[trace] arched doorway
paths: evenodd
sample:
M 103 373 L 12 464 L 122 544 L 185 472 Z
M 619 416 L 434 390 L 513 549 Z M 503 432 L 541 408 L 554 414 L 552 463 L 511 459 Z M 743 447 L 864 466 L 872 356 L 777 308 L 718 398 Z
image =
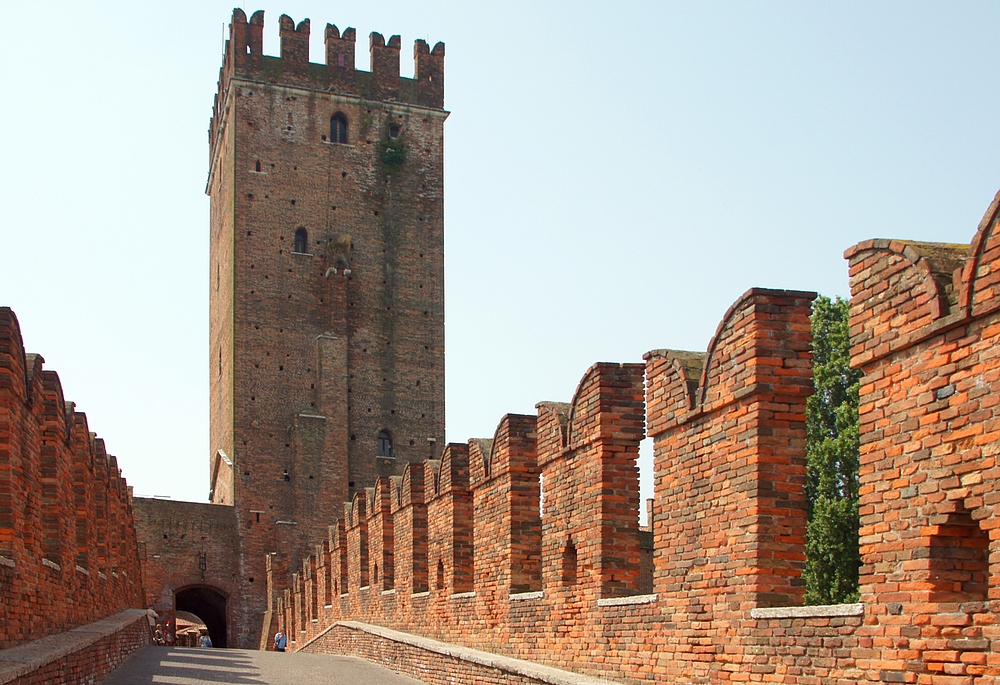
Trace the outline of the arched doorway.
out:
M 227 647 L 227 600 L 225 596 L 214 588 L 203 586 L 195 586 L 177 590 L 174 594 L 176 611 L 188 612 L 202 619 L 206 626 L 214 647 L 223 648 Z

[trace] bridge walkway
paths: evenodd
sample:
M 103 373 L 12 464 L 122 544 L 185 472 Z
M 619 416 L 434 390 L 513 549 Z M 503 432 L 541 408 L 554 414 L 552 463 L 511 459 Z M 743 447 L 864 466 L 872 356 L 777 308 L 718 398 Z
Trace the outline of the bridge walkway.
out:
M 413 685 L 423 685 L 421 681 L 397 674 L 385 668 L 358 658 L 316 654 L 284 653 L 229 649 L 207 649 L 151 646 L 139 650 L 119 668 L 102 681 L 101 685 Z

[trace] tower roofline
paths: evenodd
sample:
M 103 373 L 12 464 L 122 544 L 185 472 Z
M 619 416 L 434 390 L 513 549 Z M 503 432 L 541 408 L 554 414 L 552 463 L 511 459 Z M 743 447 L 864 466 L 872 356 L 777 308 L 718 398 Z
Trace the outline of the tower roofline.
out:
M 414 78 L 399 77 L 400 36 L 394 35 L 387 40 L 377 31 L 370 34 L 370 71 L 355 69 L 356 30 L 348 27 L 342 33 L 335 25 L 327 24 L 324 36 L 326 49 L 326 63 L 310 63 L 309 44 L 311 20 L 305 19 L 296 24 L 287 14 L 279 18 L 281 47 L 279 57 L 263 55 L 264 11 L 258 9 L 248 20 L 244 11 L 237 8 L 233 13 L 209 129 L 210 147 L 214 154 L 215 142 L 221 129 L 230 82 L 238 78 L 261 83 L 304 88 L 308 90 L 358 97 L 367 100 L 414 105 L 430 109 L 443 110 L 445 44 L 439 41 L 432 49 L 424 39 L 414 41 Z

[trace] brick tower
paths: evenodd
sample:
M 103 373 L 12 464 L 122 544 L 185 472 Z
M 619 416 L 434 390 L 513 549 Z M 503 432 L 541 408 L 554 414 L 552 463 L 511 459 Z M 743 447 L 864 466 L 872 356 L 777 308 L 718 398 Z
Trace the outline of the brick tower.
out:
M 207 192 L 211 198 L 210 368 L 211 386 L 211 501 L 234 506 L 238 544 L 237 596 L 228 596 L 229 646 L 257 647 L 266 617 L 265 557 L 296 569 L 314 541 L 326 536 L 326 527 L 343 515 L 343 503 L 356 491 L 373 485 L 377 476 L 400 474 L 405 463 L 436 456 L 444 442 L 443 163 L 443 44 L 414 43 L 415 79 L 399 77 L 400 36 L 370 35 L 371 72 L 355 70 L 355 30 L 326 25 L 326 64 L 309 63 L 309 19 L 295 25 L 287 15 L 280 18 L 280 57 L 263 56 L 263 11 L 250 17 L 235 9 L 209 131 L 210 165 Z

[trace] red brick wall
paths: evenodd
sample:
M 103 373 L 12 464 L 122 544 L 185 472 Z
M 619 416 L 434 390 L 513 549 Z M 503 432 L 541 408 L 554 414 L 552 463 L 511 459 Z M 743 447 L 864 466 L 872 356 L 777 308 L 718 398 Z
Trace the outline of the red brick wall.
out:
M 119 666 L 138 649 L 151 644 L 151 633 L 145 611 L 123 613 L 46 640 L 42 640 L 24 648 L 31 652 L 15 649 L 0 653 L 0 679 L 13 685 L 89 685 L 100 680 Z M 8 681 L 8 668 L 21 674 Z
M 1000 268 L 1000 237 L 997 230 L 997 200 L 993 201 L 970 246 L 880 240 L 866 241 L 848 250 L 852 288 L 851 325 L 853 362 L 865 372 L 861 390 L 861 538 L 863 561 L 860 585 L 869 616 L 865 632 L 879 649 L 870 658 L 870 672 L 887 682 L 966 684 L 996 683 L 1000 667 L 997 627 L 996 541 L 1000 535 L 997 513 L 997 446 L 1000 442 L 999 299 L 995 288 Z
M 775 679 L 805 685 L 824 679 L 856 679 L 865 641 L 856 633 L 863 620 L 858 607 L 809 610 L 804 615 L 768 607 L 802 603 L 800 573 L 804 557 L 804 408 L 811 386 L 809 314 L 813 293 L 751 289 L 728 311 L 706 354 L 653 351 L 642 364 L 595 364 L 583 377 L 570 404 L 541 403 L 536 416 L 504 416 L 492 439 L 447 446 L 440 459 L 411 465 L 398 482 L 399 502 L 392 501 L 395 585 L 392 591 L 359 588 L 364 536 L 369 560 L 380 545 L 372 534 L 385 514 L 358 507 L 365 498 L 356 498 L 344 523 L 350 579 L 346 591 L 304 624 L 292 592 L 283 605 L 286 626 L 294 626 L 295 647 L 300 647 L 340 620 L 362 621 L 488 651 L 627 682 L 716 682 Z M 653 510 L 654 595 L 643 578 L 636 457 L 647 426 L 655 441 L 656 499 Z M 409 647 L 370 642 L 336 628 L 308 646 L 309 651 L 352 649 L 393 663 L 420 662 L 426 670 L 466 669 L 441 658 L 409 654 Z M 428 592 L 419 592 L 406 577 L 422 536 L 409 512 L 422 499 L 426 504 Z M 457 568 L 469 573 L 467 585 L 456 584 Z M 425 476 L 422 494 L 412 487 L 421 470 Z M 311 583 L 297 574 L 292 585 L 297 588 Z
M 812 393 L 809 315 L 813 294 L 754 289 L 745 294 L 726 314 L 705 356 L 661 350 L 647 355 L 649 433 L 655 438 L 655 499 L 653 507 L 655 590 L 679 612 L 708 619 L 722 604 L 715 595 L 725 595 L 727 604 L 737 612 L 759 606 L 786 606 L 800 603 L 804 590 L 799 576 L 805 559 L 805 398 Z M 726 553 L 705 558 L 704 550 L 722 550 Z
M 113 456 L 106 454 L 104 442 L 89 432 L 86 416 L 65 400 L 57 373 L 44 369 L 42 356 L 25 354 L 17 318 L 9 308 L 0 308 L 0 607 L 0 648 L 7 648 L 91 622 L 127 608 L 142 608 L 144 600 L 139 555 L 133 522 L 131 494 Z
M 175 599 L 178 592 L 194 587 L 209 587 L 227 599 L 234 596 L 239 587 L 234 569 L 238 568 L 238 533 L 232 506 L 136 497 L 133 501 L 137 536 L 142 556 L 143 584 L 146 590 L 146 606 L 153 606 L 162 621 L 175 626 Z M 266 587 L 266 577 L 248 576 L 246 580 Z M 228 624 L 233 625 L 232 604 L 227 606 Z M 212 642 L 221 643 L 221 636 L 215 636 Z

